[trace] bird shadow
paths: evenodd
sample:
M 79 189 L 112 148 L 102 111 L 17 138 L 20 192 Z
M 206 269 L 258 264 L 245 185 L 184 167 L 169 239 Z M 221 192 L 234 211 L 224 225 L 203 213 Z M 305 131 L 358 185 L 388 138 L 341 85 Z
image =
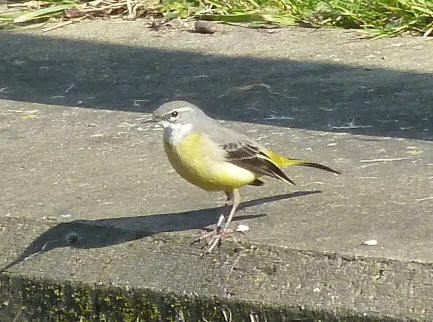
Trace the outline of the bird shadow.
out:
M 25 261 L 38 254 L 62 247 L 71 247 L 87 249 L 94 248 L 100 248 L 118 244 L 139 239 L 162 232 L 167 232 L 184 231 L 194 229 L 203 229 L 208 226 L 215 224 L 219 214 L 228 210 L 228 206 L 209 208 L 183 212 L 158 214 L 126 217 L 92 220 L 77 220 L 56 225 L 43 233 L 33 241 L 30 245 L 26 247 L 22 254 L 12 262 L 0 270 L 1 273 L 21 262 Z M 303 191 L 260 198 L 240 203 L 239 210 L 274 201 L 316 194 L 322 191 Z M 267 214 L 258 214 L 256 215 L 246 215 L 234 217 L 233 221 L 257 218 L 265 216 Z

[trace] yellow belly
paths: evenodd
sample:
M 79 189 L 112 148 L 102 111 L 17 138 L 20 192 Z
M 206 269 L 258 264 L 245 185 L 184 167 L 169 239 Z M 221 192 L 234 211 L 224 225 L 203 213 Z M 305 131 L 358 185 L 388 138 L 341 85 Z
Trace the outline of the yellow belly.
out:
M 171 146 L 164 142 L 165 151 L 170 162 L 179 175 L 191 183 L 203 189 L 210 191 L 228 191 L 253 182 L 258 176 L 252 172 L 228 162 L 224 161 L 223 152 L 220 147 L 208 140 L 204 140 L 199 134 L 194 133 L 187 136 L 180 141 L 175 147 Z

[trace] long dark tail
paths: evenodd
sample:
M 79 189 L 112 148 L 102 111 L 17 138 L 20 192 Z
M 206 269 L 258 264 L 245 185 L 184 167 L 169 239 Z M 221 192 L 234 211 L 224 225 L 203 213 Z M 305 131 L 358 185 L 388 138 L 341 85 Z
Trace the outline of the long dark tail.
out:
M 297 159 L 293 159 L 280 155 L 269 150 L 265 150 L 264 152 L 269 159 L 275 164 L 280 167 L 285 167 L 293 165 L 296 165 L 316 168 L 331 172 L 337 174 L 341 174 L 340 172 L 332 169 L 326 166 L 316 163 L 309 162 L 302 160 Z
M 341 174 L 342 173 L 338 171 L 330 168 L 324 165 L 316 163 L 308 162 L 300 160 L 293 160 L 295 161 L 299 161 L 293 164 L 296 165 L 302 166 L 311 167 L 324 170 L 337 174 Z

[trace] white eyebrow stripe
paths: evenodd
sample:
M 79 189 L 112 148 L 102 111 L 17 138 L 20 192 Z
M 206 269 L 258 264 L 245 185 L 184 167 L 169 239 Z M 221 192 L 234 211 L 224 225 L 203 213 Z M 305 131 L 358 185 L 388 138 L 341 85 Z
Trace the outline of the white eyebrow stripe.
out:
M 174 111 L 175 111 L 179 112 L 192 110 L 192 108 L 187 106 L 185 107 L 176 108 L 170 111 L 170 113 Z

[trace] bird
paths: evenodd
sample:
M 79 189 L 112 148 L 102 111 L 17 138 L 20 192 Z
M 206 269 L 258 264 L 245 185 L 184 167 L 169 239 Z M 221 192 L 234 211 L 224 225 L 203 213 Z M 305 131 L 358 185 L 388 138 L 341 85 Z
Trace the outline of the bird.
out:
M 226 232 L 240 203 L 240 188 L 246 185 L 261 186 L 265 183 L 259 178 L 266 176 L 281 180 L 289 184 L 296 184 L 280 169 L 292 165 L 316 168 L 336 174 L 341 173 L 321 164 L 287 157 L 276 153 L 264 147 L 249 137 L 225 127 L 215 119 L 211 118 L 199 107 L 186 101 L 171 101 L 163 104 L 153 111 L 151 118 L 147 118 L 144 122 L 155 122 L 163 127 L 163 146 L 168 159 L 175 171 L 184 179 L 194 185 L 207 191 L 218 191 L 225 192 L 227 198 L 226 205 L 232 205 L 229 214 L 221 214 L 216 224 L 216 228 L 205 234 L 200 240 L 207 239 L 207 246 L 206 253 L 210 253 L 221 241 Z

